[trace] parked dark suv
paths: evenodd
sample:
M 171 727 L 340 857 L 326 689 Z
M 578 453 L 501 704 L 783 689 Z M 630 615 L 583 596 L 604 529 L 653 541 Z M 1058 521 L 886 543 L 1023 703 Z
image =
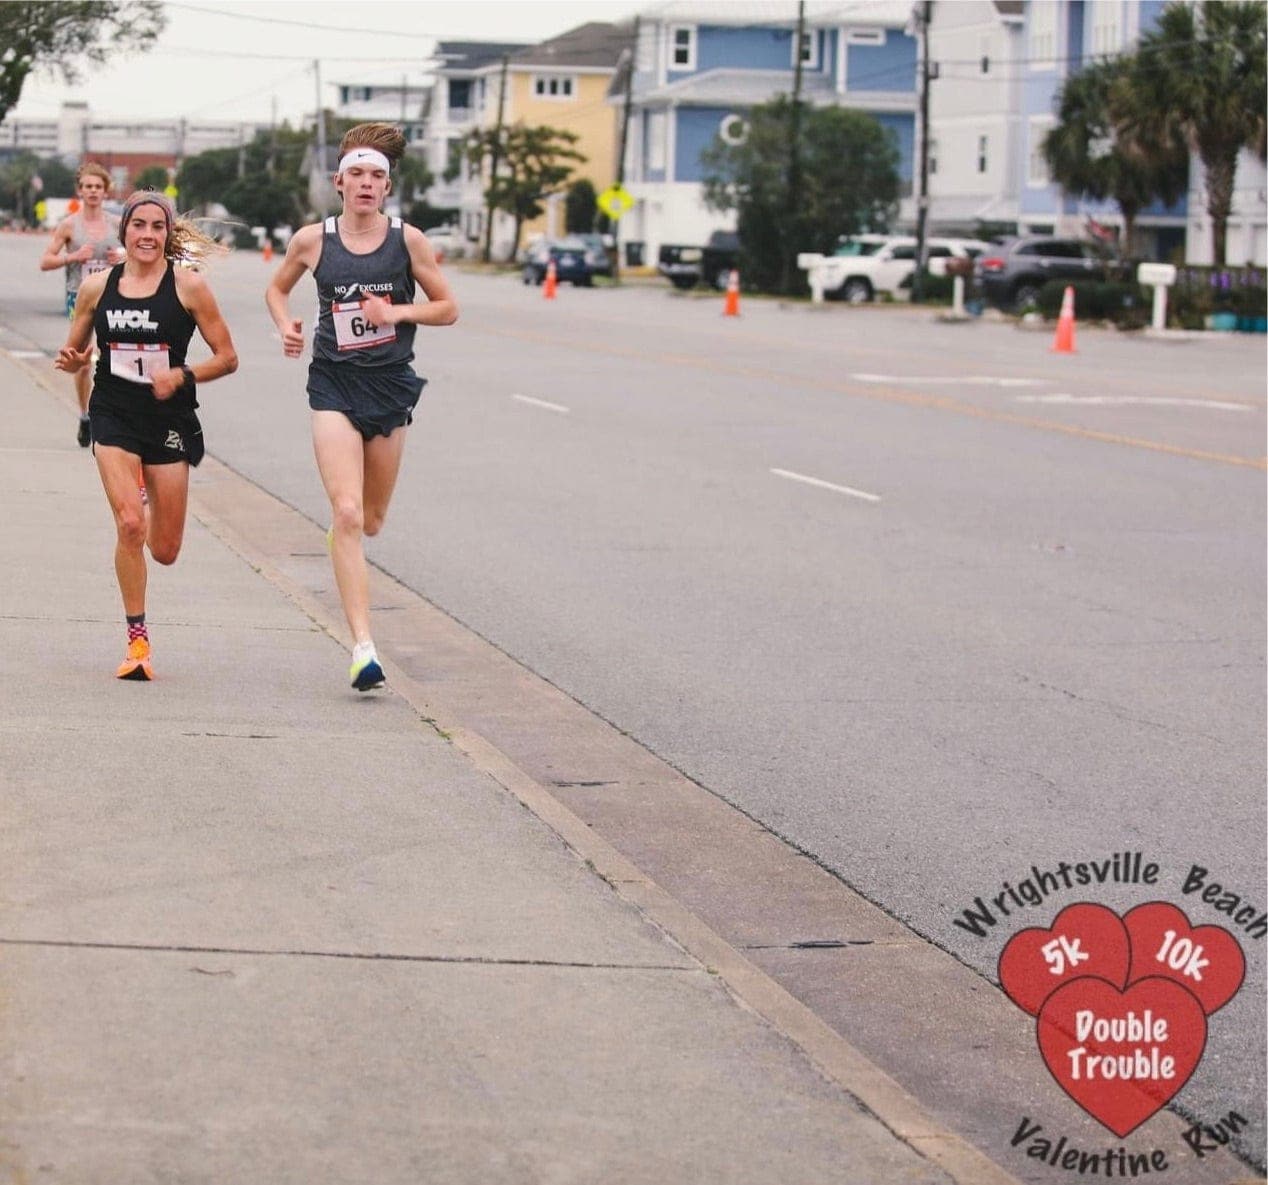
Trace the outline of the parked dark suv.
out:
M 1046 236 L 1027 236 L 1002 240 L 977 258 L 975 276 L 985 299 L 997 307 L 1020 310 L 1036 303 L 1039 291 L 1049 280 L 1107 279 L 1111 261 L 1091 242 Z

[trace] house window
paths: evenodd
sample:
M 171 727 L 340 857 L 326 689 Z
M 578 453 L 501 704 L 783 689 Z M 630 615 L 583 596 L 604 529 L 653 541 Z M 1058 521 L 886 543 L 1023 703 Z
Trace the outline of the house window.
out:
M 977 161 L 977 172 L 984 175 L 988 169 L 988 159 L 989 137 L 985 135 L 978 136 Z
M 1043 2 L 1029 6 L 1030 26 L 1029 56 L 1031 69 L 1044 70 L 1053 68 L 1056 51 L 1058 4 L 1043 0 Z
M 846 44 L 853 45 L 883 46 L 886 42 L 886 31 L 882 29 L 849 29 L 846 33 Z
M 931 176 L 936 175 L 938 171 L 938 142 L 931 137 L 928 142 L 928 171 Z
M 534 76 L 534 95 L 539 98 L 565 100 L 573 98 L 575 89 L 573 76 Z
M 663 170 L 666 166 L 666 112 L 650 112 L 647 121 L 647 169 L 652 170 Z
M 1115 54 L 1121 49 L 1120 6 L 1119 0 L 1112 0 L 1108 3 L 1103 0 L 1095 0 L 1090 6 L 1091 24 L 1091 45 L 1090 49 L 1092 57 L 1101 57 Z
M 1029 146 L 1027 185 L 1036 188 L 1047 186 L 1051 180 L 1047 159 L 1043 151 L 1043 142 L 1048 132 L 1053 126 L 1053 121 L 1049 116 L 1030 119 L 1028 128 Z
M 812 69 L 817 69 L 819 58 L 818 48 L 819 44 L 819 35 L 817 30 L 811 30 L 802 32 L 800 50 L 800 61 L 803 66 Z M 794 57 L 792 64 L 797 65 Z
M 471 108 L 471 101 L 472 79 L 449 79 L 448 84 L 448 101 L 449 110 L 462 110 Z
M 670 44 L 670 69 L 679 69 L 694 70 L 696 66 L 696 28 L 692 26 L 671 26 L 669 30 Z

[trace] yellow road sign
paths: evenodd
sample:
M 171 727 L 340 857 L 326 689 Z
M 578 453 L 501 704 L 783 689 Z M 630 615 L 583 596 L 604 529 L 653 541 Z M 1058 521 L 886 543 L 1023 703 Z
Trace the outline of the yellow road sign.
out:
M 619 219 L 624 213 L 633 208 L 635 200 L 628 190 L 621 185 L 613 184 L 603 191 L 597 199 L 597 204 L 608 217 L 614 220 Z

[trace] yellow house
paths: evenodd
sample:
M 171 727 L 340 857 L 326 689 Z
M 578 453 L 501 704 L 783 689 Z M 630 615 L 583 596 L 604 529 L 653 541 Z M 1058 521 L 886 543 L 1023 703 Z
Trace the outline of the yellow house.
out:
M 505 63 L 490 64 L 480 71 L 486 81 L 486 97 L 482 112 L 482 126 L 495 127 L 499 117 L 499 96 L 505 78 L 505 96 L 500 105 L 502 123 L 547 126 L 572 132 L 578 136 L 574 149 L 586 158 L 575 164 L 570 182 L 586 177 L 599 194 L 616 179 L 622 106 L 609 100 L 608 91 L 623 54 L 631 45 L 631 26 L 591 21 L 552 39 L 509 55 Z M 553 237 L 565 233 L 565 192 L 544 200 L 545 214 L 521 227 L 520 246 L 537 233 Z M 514 221 L 509 216 L 499 212 L 493 221 L 493 256 L 507 259 L 513 250 Z

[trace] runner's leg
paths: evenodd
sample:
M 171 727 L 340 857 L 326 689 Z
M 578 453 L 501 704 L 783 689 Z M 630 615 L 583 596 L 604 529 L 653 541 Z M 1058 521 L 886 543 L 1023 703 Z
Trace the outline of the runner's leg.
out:
M 361 434 L 342 412 L 316 410 L 311 413 L 314 448 L 320 475 L 332 508 L 331 551 L 335 576 L 343 608 L 355 643 L 370 643 L 368 579 L 362 544 L 364 521 L 365 446 Z
M 407 431 L 406 425 L 394 430 L 389 437 L 377 436 L 364 443 L 364 490 L 363 529 L 366 536 L 376 536 L 384 522 L 400 468 Z
M 174 563 L 181 549 L 187 513 L 189 474 L 189 464 L 183 461 L 159 465 L 145 465 L 142 470 L 144 485 L 148 499 L 149 523 L 147 541 L 151 555 L 160 564 L 169 565 Z
M 115 554 L 115 568 L 126 615 L 144 614 L 147 574 L 143 549 L 146 536 L 146 518 L 136 480 L 138 456 L 118 447 L 98 445 L 95 450 L 95 457 L 104 488 L 116 522 L 117 538 Z

